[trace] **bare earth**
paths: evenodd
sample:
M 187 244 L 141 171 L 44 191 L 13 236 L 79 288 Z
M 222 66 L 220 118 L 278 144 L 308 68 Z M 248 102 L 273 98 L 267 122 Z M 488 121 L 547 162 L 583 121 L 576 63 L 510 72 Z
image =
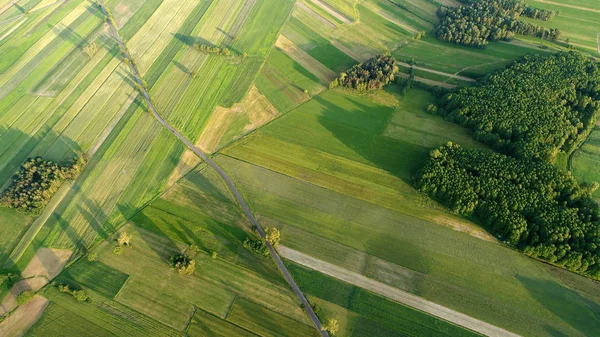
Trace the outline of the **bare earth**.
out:
M 328 83 L 337 77 L 337 74 L 322 64 L 297 46 L 291 41 L 283 35 L 280 35 L 274 45 L 281 50 L 291 58 L 317 77 L 324 83 Z
M 30 290 L 36 291 L 40 289 L 48 283 L 52 279 L 58 275 L 68 260 L 72 253 L 70 250 L 62 249 L 40 248 L 36 254 L 21 275 L 24 279 L 16 283 L 11 290 L 10 293 L 5 296 L 0 305 L 0 315 L 3 315 L 14 310 L 17 306 L 16 299 L 19 294 L 25 291 Z
M 386 297 L 392 300 L 422 311 L 434 316 L 490 337 L 516 337 L 518 335 L 437 304 L 383 283 L 366 277 L 360 274 L 314 258 L 305 254 L 283 246 L 279 246 L 278 251 L 281 256 L 304 266 L 346 282 Z
M 346 17 L 324 3 L 319 0 L 310 0 L 312 3 L 318 6 L 330 14 L 344 23 L 348 24 L 352 22 Z
M 4 321 L 0 322 L 0 336 L 7 337 L 19 337 L 24 335 L 35 323 L 39 319 L 50 302 L 45 298 L 37 295 L 27 303 L 21 306 L 7 318 Z

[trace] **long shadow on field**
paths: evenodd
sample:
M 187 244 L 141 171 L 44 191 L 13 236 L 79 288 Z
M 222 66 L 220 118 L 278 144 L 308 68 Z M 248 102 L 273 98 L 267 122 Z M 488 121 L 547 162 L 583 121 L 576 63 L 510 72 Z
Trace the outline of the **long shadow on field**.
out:
M 177 61 L 173 61 L 173 64 L 179 69 L 186 74 L 190 74 L 191 73 L 190 69 L 189 69 L 184 65 Z
M 171 253 L 169 252 L 179 251 L 179 249 L 173 240 L 171 240 L 169 236 L 149 217 L 142 211 L 134 215 L 133 222 L 138 226 L 146 231 L 139 231 L 140 235 L 146 244 L 165 262 L 169 260 Z M 136 208 L 129 205 L 121 204 L 117 205 L 118 209 L 126 219 L 136 212 Z
M 191 47 L 192 46 L 196 43 L 197 39 L 195 36 L 180 34 L 181 33 L 176 33 L 171 35 L 175 36 L 174 37 L 186 45 Z M 203 43 L 200 41 L 198 41 L 198 43 Z
M 429 149 L 414 144 L 385 137 L 381 135 L 387 126 L 387 122 L 393 113 L 392 109 L 383 116 L 374 118 L 370 112 L 372 108 L 349 96 L 344 97 L 356 107 L 351 110 L 345 110 L 341 107 L 319 96 L 312 98 L 321 105 L 322 109 L 319 118 L 321 125 L 331 132 L 334 137 L 361 157 L 369 164 L 393 174 L 407 183 L 411 183 L 413 174 L 427 157 Z
M 71 27 L 62 25 L 63 24 L 59 24 L 55 26 L 49 25 L 54 33 L 56 34 L 58 38 L 62 39 L 62 40 L 71 42 L 71 44 L 81 50 L 86 43 L 86 38 L 78 33 Z
M 600 336 L 600 304 L 590 299 L 583 296 L 579 293 L 553 281 L 536 279 L 520 276 L 516 277 L 521 283 L 538 302 L 555 315 L 557 320 L 559 319 L 566 323 L 586 336 Z M 549 327 L 545 330 L 551 330 L 555 331 L 555 327 Z M 560 336 L 560 334 L 554 333 L 553 336 Z

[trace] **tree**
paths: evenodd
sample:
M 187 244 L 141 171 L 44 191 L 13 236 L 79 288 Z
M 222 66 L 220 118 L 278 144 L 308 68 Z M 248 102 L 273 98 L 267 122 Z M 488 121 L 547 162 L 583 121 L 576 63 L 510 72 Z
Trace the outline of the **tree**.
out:
M 475 139 L 491 146 L 495 149 L 506 154 L 520 158 L 536 158 L 544 160 L 553 160 L 560 150 L 569 154 L 591 131 L 595 125 L 600 113 L 600 68 L 596 62 L 577 52 L 565 52 L 549 56 L 527 56 L 506 69 L 501 70 L 470 87 L 462 87 L 445 95 L 438 106 L 440 111 L 449 119 L 472 130 Z
M 433 31 L 434 35 L 440 40 L 457 44 L 479 48 L 483 48 L 491 41 L 503 40 L 508 41 L 512 39 L 515 34 L 520 34 L 534 36 L 546 39 L 556 40 L 561 33 L 556 29 L 549 29 L 519 19 L 523 16 L 546 21 L 556 14 L 552 11 L 530 7 L 518 0 L 461 0 L 463 5 L 456 7 L 441 6 L 436 13 L 440 19 Z
M 335 319 L 328 319 L 326 323 L 322 326 L 322 330 L 326 331 L 334 335 L 339 331 L 339 325 L 337 320 Z
M 16 301 L 17 305 L 21 305 L 26 303 L 30 301 L 36 294 L 35 292 L 31 290 L 28 290 L 21 293 L 16 297 Z
M 215 251 L 213 251 L 211 255 L 212 260 L 213 259 L 216 259 L 218 255 L 219 254 Z
M 76 178 L 81 170 L 85 165 L 86 160 L 84 156 L 79 156 L 67 165 L 62 165 L 40 158 L 33 158 L 26 161 L 12 178 L 12 183 L 0 196 L 0 204 L 24 212 L 37 215 L 43 210 L 47 203 L 65 180 Z
M 131 235 L 124 231 L 121 231 L 117 240 L 119 246 L 130 246 Z
M 83 50 L 87 55 L 90 59 L 96 54 L 99 49 L 99 47 L 98 43 L 94 41 L 94 42 L 91 43 L 83 47 Z
M 88 261 L 92 262 L 93 261 L 97 261 L 97 253 L 91 253 L 87 255 L 87 257 Z
M 375 57 L 352 67 L 352 68 L 345 72 L 340 73 L 340 77 L 332 81 L 329 85 L 330 89 L 339 85 L 346 88 L 361 91 L 380 89 L 389 83 L 394 81 L 395 75 L 399 70 L 395 59 L 389 55 L 379 55 Z
M 273 247 L 277 246 L 281 238 L 281 236 L 280 232 L 277 228 L 273 227 L 270 227 L 265 229 L 265 240 L 270 243 Z
M 187 276 L 193 275 L 196 269 L 196 261 L 189 256 L 185 254 L 178 253 L 172 256 L 171 256 L 169 260 L 169 264 L 173 269 L 177 270 L 179 274 L 184 275 L 189 275 Z
M 548 162 L 530 158 L 519 159 L 485 149 L 466 149 L 455 144 L 449 143 L 431 152 L 427 162 L 417 173 L 414 179 L 415 187 L 441 203 L 454 212 L 476 218 L 500 240 L 520 250 L 527 255 L 544 260 L 581 274 L 600 279 L 600 217 L 599 206 L 592 198 L 588 188 L 580 186 L 572 174 L 563 172 Z

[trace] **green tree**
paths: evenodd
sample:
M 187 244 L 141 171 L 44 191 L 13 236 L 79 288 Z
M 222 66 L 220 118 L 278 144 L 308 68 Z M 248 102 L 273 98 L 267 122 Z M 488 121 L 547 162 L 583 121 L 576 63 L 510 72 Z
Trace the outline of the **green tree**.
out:
M 324 330 L 334 335 L 339 331 L 339 324 L 337 320 L 335 319 L 328 319 L 326 323 L 322 326 L 322 330 Z

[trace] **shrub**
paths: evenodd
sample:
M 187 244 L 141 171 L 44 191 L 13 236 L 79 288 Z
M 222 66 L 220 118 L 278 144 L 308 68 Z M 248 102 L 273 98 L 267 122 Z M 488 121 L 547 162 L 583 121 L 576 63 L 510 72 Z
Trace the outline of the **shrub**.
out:
M 116 255 L 121 255 L 123 251 L 122 247 L 120 246 L 115 246 L 113 249 L 113 253 Z
M 195 272 L 196 268 L 196 264 L 195 260 L 188 256 L 184 254 L 179 253 L 170 257 L 169 261 L 169 265 L 174 269 L 178 271 L 182 275 L 191 275 Z
M 31 290 L 28 290 L 21 293 L 16 297 L 16 301 L 17 305 L 21 305 L 26 303 L 30 301 L 36 294 L 35 292 Z
M 248 237 L 243 241 L 243 246 L 250 251 L 260 256 L 267 256 L 269 255 L 269 251 L 263 240 L 257 239 L 253 239 L 249 237 Z

